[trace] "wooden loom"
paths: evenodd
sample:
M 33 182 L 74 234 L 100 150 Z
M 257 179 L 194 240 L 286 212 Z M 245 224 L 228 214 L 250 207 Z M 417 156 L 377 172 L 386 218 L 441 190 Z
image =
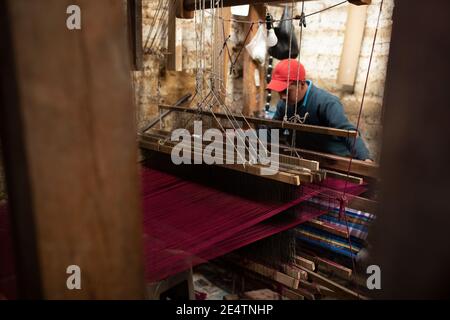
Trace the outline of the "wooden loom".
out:
M 84 12 L 91 12 L 83 22 L 83 29 L 97 29 L 95 40 L 81 32 L 68 35 L 67 30 L 61 27 L 61 18 L 67 7 L 65 2 L 43 0 L 37 3 L 13 0 L 0 2 L 2 45 L 0 57 L 2 84 L 0 128 L 9 199 L 12 206 L 21 298 L 89 299 L 93 297 L 104 299 L 143 298 L 142 263 L 139 258 L 130 258 L 139 243 L 140 215 L 134 188 L 137 178 L 133 156 L 135 132 L 130 111 L 132 96 L 129 90 L 128 69 L 113 69 L 117 58 L 127 62 L 128 52 L 125 45 L 116 51 L 104 51 L 104 43 L 121 43 L 120 31 L 125 23 L 122 18 L 123 4 L 111 5 L 110 1 L 78 1 Z M 448 202 L 444 196 L 433 202 L 430 211 L 436 213 L 433 219 L 423 219 L 423 197 L 410 197 L 414 194 L 434 196 L 446 188 L 449 177 L 448 162 L 440 148 L 420 148 L 418 141 L 426 145 L 432 140 L 446 146 L 449 134 L 448 125 L 423 120 L 424 105 L 430 104 L 430 94 L 425 90 L 417 90 L 417 78 L 436 77 L 432 111 L 445 121 L 448 112 L 448 78 L 442 56 L 449 48 L 442 46 L 442 37 L 429 37 L 430 34 L 442 34 L 449 30 L 446 15 L 450 8 L 448 1 L 432 0 L 425 6 L 420 2 L 397 1 L 394 13 L 396 27 L 393 32 L 387 76 L 385 108 L 387 112 L 383 149 L 383 179 L 387 186 L 388 201 L 384 201 L 379 233 L 383 240 L 377 244 L 384 272 L 391 272 L 393 276 L 383 278 L 382 298 L 442 298 L 442 266 L 445 260 L 435 258 L 446 252 L 448 224 L 435 222 L 438 218 L 448 222 Z M 428 263 L 419 268 L 413 268 L 411 277 L 428 286 L 418 285 L 416 281 L 404 282 L 404 270 L 410 268 L 410 259 L 422 245 L 422 237 L 411 238 L 410 234 L 418 234 L 425 229 L 439 235 L 441 242 L 423 254 Z M 82 264 L 86 278 L 84 291 L 67 291 L 61 286 L 66 280 L 64 272 L 58 272 L 74 262 Z M 80 43 L 90 50 L 83 55 L 92 66 L 89 75 L 98 81 L 88 81 L 80 62 Z M 100 193 L 90 177 L 98 176 L 98 168 L 111 177 Z M 32 89 L 41 88 L 42 97 L 48 97 L 46 105 L 37 97 L 29 94 L 34 90 L 18 90 L 24 86 Z M 87 88 L 94 102 L 88 105 L 78 96 Z M 411 25 L 418 25 L 416 41 L 410 42 Z M 78 90 L 67 90 L 69 80 L 78 80 Z M 114 261 L 104 261 L 105 244 Z M 426 68 L 417 68 L 417 62 L 427 57 Z M 400 236 L 385 232 L 387 227 L 401 231 Z M 105 95 L 98 87 L 98 83 L 115 95 Z M 53 198 L 52 207 L 41 201 L 31 200 Z M 110 130 L 105 135 L 105 126 L 119 134 L 112 140 Z M 86 133 L 85 123 L 91 123 L 89 139 Z M 63 189 L 61 179 L 70 184 L 71 188 Z M 118 234 L 113 231 L 125 227 L 129 231 Z M 117 194 L 124 196 L 120 206 L 117 201 Z M 398 119 L 404 119 L 404 125 L 398 127 Z M 113 79 L 123 79 L 119 86 Z M 101 219 L 91 220 L 94 215 Z M 96 279 L 95 285 L 89 280 Z
M 229 169 L 295 186 L 305 183 L 321 182 L 328 177 L 332 177 L 360 184 L 364 183 L 364 179 L 378 179 L 378 165 L 314 151 L 279 146 L 279 172 L 273 175 L 265 176 L 261 175 L 262 165 L 246 163 L 241 165 L 215 164 Z M 170 114 L 177 114 L 211 118 L 217 121 L 230 121 L 230 116 L 225 112 L 214 112 L 211 107 L 209 110 L 188 107 L 193 103 L 189 99 L 191 95 L 183 96 L 175 105 L 159 105 L 160 116 L 150 121 L 138 135 L 139 144 L 142 149 L 165 154 L 171 154 L 176 144 L 170 140 L 170 131 L 153 128 Z M 361 298 L 358 294 L 343 287 L 338 284 L 315 273 L 313 269 L 303 270 L 304 266 L 313 264 L 312 260 L 298 257 L 303 262 L 303 266 L 286 266 L 284 273 L 250 262 L 245 265 L 252 271 L 270 278 L 274 281 L 289 287 L 291 297 L 305 297 L 314 298 L 314 294 L 308 296 L 308 290 L 299 289 L 299 284 L 301 280 L 304 286 L 308 286 L 308 272 L 313 272 L 309 275 L 316 281 L 333 289 L 322 287 L 322 291 L 317 287 L 310 285 L 311 292 L 324 294 L 328 290 L 328 295 L 349 298 Z M 231 117 L 245 127 L 256 128 L 260 125 L 275 128 L 284 129 L 349 138 L 354 138 L 358 135 L 356 131 L 346 130 L 271 120 L 234 113 Z M 372 200 L 357 197 L 352 200 L 352 208 L 373 212 L 376 205 Z M 193 17 L 185 11 L 193 9 L 193 4 L 185 0 L 183 15 L 178 11 L 179 17 Z M 206 144 L 202 142 L 201 147 L 192 149 L 192 155 L 203 153 Z M 358 5 L 371 3 L 369 1 L 348 1 Z M 339 266 L 335 266 L 327 262 L 326 266 L 340 272 Z M 224 1 L 224 6 L 236 4 L 241 1 Z M 218 156 L 223 159 L 225 164 L 225 153 Z M 298 156 L 291 156 L 295 151 Z
M 71 41 L 66 31 L 58 27 L 61 12 L 65 10 L 64 5 L 47 2 L 43 4 L 24 6 L 17 1 L 1 2 L 1 7 L 15 10 L 1 10 L 2 35 L 6 34 L 5 50 L 0 51 L 2 65 L 8 72 L 3 73 L 5 90 L 2 99 L 2 141 L 6 156 L 9 190 L 16 228 L 21 296 L 30 298 L 138 298 L 143 297 L 142 262 L 139 256 L 140 231 L 137 180 L 134 153 L 132 117 L 128 106 L 132 104 L 125 64 L 118 69 L 111 69 L 119 57 L 125 58 L 127 49 L 123 46 L 100 56 L 92 53 L 101 50 L 98 39 L 89 36 L 85 44 L 91 50 L 84 55 L 95 66 L 92 75 L 97 81 L 86 81 L 85 70 L 79 67 L 80 41 Z M 85 10 L 100 14 L 87 16 L 84 26 L 97 29 L 97 35 L 108 43 L 121 43 L 121 31 L 124 24 L 120 6 L 102 2 L 81 1 Z M 58 271 L 75 262 L 83 266 L 83 271 L 92 279 L 97 279 L 96 286 L 91 285 L 81 292 L 64 290 L 65 274 Z M 88 91 L 94 102 L 86 106 L 79 98 L 79 91 L 67 90 L 65 80 L 68 72 L 79 81 L 81 92 Z M 49 101 L 45 108 L 39 99 L 20 89 L 21 85 L 44 89 L 44 96 L 53 97 L 57 104 Z M 99 195 L 96 177 L 104 178 L 111 172 L 111 176 Z M 34 53 L 43 63 L 37 64 L 24 43 L 33 43 Z M 344 160 L 329 156 L 330 165 L 345 165 Z M 115 94 L 105 98 L 104 92 L 97 87 L 97 82 Z M 67 150 L 69 145 L 78 158 L 65 153 L 61 157 L 61 150 Z M 34 27 L 34 34 L 52 35 L 43 39 L 34 37 L 29 27 Z M 108 252 L 115 257 L 113 261 L 104 257 L 105 245 Z M 33 199 L 53 199 L 52 206 Z M 66 181 L 71 187 L 69 193 L 60 186 Z M 115 139 L 111 139 L 110 131 L 105 135 L 105 127 L 112 128 Z M 112 241 L 100 243 L 98 233 Z M 46 119 L 46 126 L 29 119 Z M 128 231 L 117 235 L 115 225 Z M 86 122 L 93 125 L 87 136 L 85 126 Z M 32 17 L 33 24 L 26 23 L 24 16 Z M 54 55 L 64 60 L 45 59 Z M 23 76 L 28 72 L 37 76 L 32 78 Z M 91 216 L 102 217 L 93 223 Z M 62 55 L 61 47 L 70 49 Z M 11 41 L 26 38 L 30 41 Z M 49 10 L 41 10 L 43 5 Z M 23 68 L 13 68 L 19 64 Z

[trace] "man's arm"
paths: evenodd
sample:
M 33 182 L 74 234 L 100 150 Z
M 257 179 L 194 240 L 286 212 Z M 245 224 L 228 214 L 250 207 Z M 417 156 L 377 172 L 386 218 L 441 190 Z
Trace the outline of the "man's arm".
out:
M 324 114 L 329 127 L 346 130 L 356 130 L 356 127 L 351 123 L 350 123 L 345 114 L 344 109 L 338 98 L 330 100 L 325 106 Z M 365 160 L 370 159 L 370 154 L 363 140 L 359 134 L 357 138 L 355 143 L 353 138 L 344 138 L 348 149 L 350 153 L 352 153 L 353 145 L 354 144 L 354 157 L 360 160 Z
M 272 119 L 272 120 L 276 120 L 281 121 L 284 119 L 285 109 L 285 105 L 284 101 L 280 100 L 277 104 L 276 109 L 276 111 Z

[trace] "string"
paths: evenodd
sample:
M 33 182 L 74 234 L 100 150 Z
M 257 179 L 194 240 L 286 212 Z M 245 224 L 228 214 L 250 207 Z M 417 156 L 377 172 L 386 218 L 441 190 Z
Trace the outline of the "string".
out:
M 286 95 L 285 110 L 285 114 L 283 120 L 283 122 L 286 122 L 288 119 L 287 115 L 288 105 L 289 92 L 290 78 L 290 68 L 291 56 L 292 44 L 293 28 L 290 28 L 290 39 L 289 43 L 288 60 L 288 71 L 287 82 Z M 294 0 L 293 0 L 291 6 L 291 15 L 293 15 L 294 9 Z
M 254 21 L 242 20 L 230 18 L 231 19 L 226 19 L 222 17 L 218 18 L 224 21 L 246 24 L 267 23 L 268 21 L 264 19 L 265 20 Z M 305 15 L 306 18 L 309 17 L 316 15 L 335 8 L 344 4 L 348 3 L 348 1 L 343 1 L 336 4 L 318 11 Z M 275 19 L 270 21 L 274 23 L 286 21 L 299 20 L 301 19 L 301 16 L 294 16 L 296 17 L 281 19 Z
M 378 14 L 376 27 L 373 40 L 370 57 L 369 59 L 368 68 L 365 80 L 363 92 L 357 122 L 356 131 L 359 132 L 360 121 L 364 104 L 367 87 L 373 58 L 376 41 L 383 7 L 384 0 L 381 0 Z M 351 168 L 355 152 L 356 138 L 354 138 L 352 145 L 352 150 L 348 167 L 347 172 L 347 177 L 350 176 Z M 347 233 L 347 238 L 351 251 L 352 245 L 348 221 L 346 214 L 341 214 L 345 222 Z M 347 200 L 346 197 L 346 186 L 344 189 L 341 199 L 341 212 L 345 208 Z M 356 263 L 354 258 L 352 255 L 352 263 L 353 271 L 357 270 L 356 269 Z M 349 183 L 346 179 L 346 185 Z

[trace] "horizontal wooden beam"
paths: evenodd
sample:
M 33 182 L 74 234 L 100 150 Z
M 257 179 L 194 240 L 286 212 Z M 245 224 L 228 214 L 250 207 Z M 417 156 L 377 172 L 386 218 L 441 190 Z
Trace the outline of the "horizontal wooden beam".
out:
M 376 201 L 356 196 L 356 197 L 351 198 L 347 207 L 350 208 L 357 210 L 363 211 L 369 213 L 374 214 L 378 213 L 378 202 Z
M 233 114 L 233 118 L 239 121 L 246 121 L 253 124 L 265 125 L 271 127 L 286 129 L 290 129 L 305 132 L 327 135 L 333 136 L 353 138 L 357 136 L 357 131 L 353 130 L 345 130 L 333 128 L 319 126 L 300 124 L 267 119 L 254 117 L 246 117 L 239 115 Z M 190 113 L 208 116 L 212 116 L 212 112 L 208 111 L 176 106 L 160 105 L 159 107 L 162 109 L 166 109 L 181 112 Z M 223 113 L 218 112 L 214 112 L 214 115 L 218 118 L 224 119 L 228 119 L 230 115 Z
M 283 154 L 278 154 L 279 160 L 278 162 L 280 166 L 284 166 L 292 168 L 294 165 L 298 169 L 306 169 L 310 171 L 319 171 L 319 162 L 300 158 Z M 160 139 L 166 140 L 170 140 L 171 133 L 168 131 L 156 129 L 152 129 L 147 133 L 141 133 L 140 137 L 141 139 L 156 142 Z M 224 145 L 224 150 L 226 150 L 226 144 L 224 141 L 223 147 Z M 205 145 L 208 142 L 204 142 Z M 268 146 L 272 146 L 269 143 Z M 169 110 L 165 112 L 172 111 Z
M 309 169 L 312 171 L 320 171 L 319 166 L 324 168 L 342 171 L 342 172 L 347 172 L 350 159 L 330 154 L 317 152 L 303 149 L 294 149 L 298 154 L 304 158 L 293 157 L 286 154 L 280 154 L 280 164 L 284 165 L 288 164 Z M 353 160 L 350 170 L 350 175 L 346 179 L 357 183 L 361 182 L 354 179 L 360 179 L 351 175 L 358 175 L 363 177 L 378 178 L 379 166 L 375 164 L 359 160 Z M 153 132 L 158 132 L 161 138 L 165 139 L 170 136 L 170 132 L 152 129 L 152 135 L 152 136 L 156 135 Z M 291 150 L 286 147 L 278 146 L 280 152 L 290 152 Z M 145 139 L 151 136 L 146 134 L 141 136 Z M 272 149 L 274 145 L 270 144 L 269 145 Z M 334 172 L 335 175 L 340 173 Z M 343 173 L 340 174 L 347 176 L 347 175 Z M 373 208 L 372 204 L 370 207 Z
M 289 1 L 271 0 L 251 0 L 253 1 L 247 0 L 223 0 L 223 5 L 221 2 L 221 6 L 226 7 L 234 6 L 251 4 L 253 5 L 258 4 L 262 4 L 267 3 L 265 4 L 285 3 Z M 184 10 L 189 11 L 194 11 L 196 8 L 196 0 L 184 0 L 184 5 L 183 3 Z M 371 4 L 371 0 L 348 0 L 349 3 L 357 5 L 367 5 Z M 211 7 L 211 2 L 206 0 L 205 5 L 206 9 Z M 311 0 L 305 0 L 308 1 L 313 1 Z M 198 10 L 198 3 L 197 8 Z
M 225 164 L 225 161 L 224 164 L 214 164 L 217 166 L 224 167 L 233 170 L 238 171 L 273 180 L 292 185 L 296 186 L 300 185 L 302 180 L 308 182 L 312 182 L 312 177 L 310 176 L 306 177 L 306 175 L 303 176 L 298 173 L 292 173 L 280 171 L 272 175 L 262 175 L 263 166 L 259 165 L 245 164 L 245 166 L 242 164 Z M 173 147 L 174 146 L 166 144 L 162 145 L 154 142 L 146 141 L 141 139 L 139 142 L 140 147 L 145 149 L 159 152 L 167 154 L 171 154 Z M 194 149 L 192 152 L 192 157 L 193 159 L 195 154 L 201 154 L 201 150 Z

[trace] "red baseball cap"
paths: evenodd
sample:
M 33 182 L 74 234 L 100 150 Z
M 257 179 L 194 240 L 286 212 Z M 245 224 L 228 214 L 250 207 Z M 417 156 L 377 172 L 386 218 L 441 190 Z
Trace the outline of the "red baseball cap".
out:
M 304 66 L 295 59 L 286 59 L 280 61 L 275 67 L 272 74 L 272 78 L 266 89 L 272 90 L 277 92 L 281 92 L 287 89 L 288 85 L 293 81 L 297 80 L 304 81 L 306 78 L 306 74 Z

